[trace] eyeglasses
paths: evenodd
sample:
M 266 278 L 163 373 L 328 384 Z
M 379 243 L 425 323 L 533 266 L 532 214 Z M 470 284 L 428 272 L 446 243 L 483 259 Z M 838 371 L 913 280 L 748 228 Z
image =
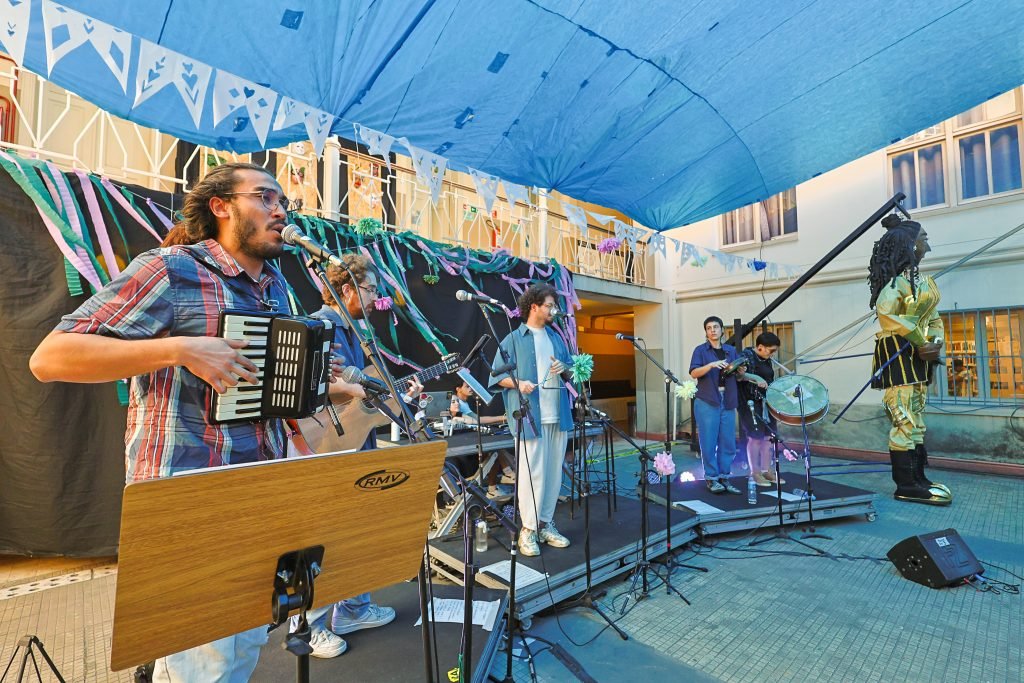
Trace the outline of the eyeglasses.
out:
M 274 190 L 269 189 L 239 192 L 233 192 L 223 193 L 227 196 L 238 195 L 259 195 L 263 204 L 268 211 L 272 211 L 279 205 L 284 212 L 289 212 L 291 206 L 291 202 L 288 198 Z
M 555 303 L 546 303 L 541 305 L 542 308 L 547 308 L 553 310 L 557 310 L 557 307 Z
M 377 287 L 373 286 L 367 286 L 362 284 L 357 286 L 369 294 L 379 298 L 383 296 L 383 294 Z

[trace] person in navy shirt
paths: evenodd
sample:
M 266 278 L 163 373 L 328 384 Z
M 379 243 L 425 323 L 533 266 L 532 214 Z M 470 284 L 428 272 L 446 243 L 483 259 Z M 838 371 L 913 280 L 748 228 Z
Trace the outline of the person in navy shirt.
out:
M 726 376 L 725 370 L 738 356 L 736 349 L 730 345 L 722 343 L 723 327 L 722 319 L 712 315 L 703 322 L 707 341 L 694 349 L 690 365 L 690 376 L 697 381 L 697 391 L 694 403 L 694 419 L 696 423 L 707 488 L 712 493 L 719 494 L 727 492 L 737 494 L 742 493 L 729 482 L 731 467 L 736 451 L 736 411 L 738 399 L 737 378 L 735 374 Z

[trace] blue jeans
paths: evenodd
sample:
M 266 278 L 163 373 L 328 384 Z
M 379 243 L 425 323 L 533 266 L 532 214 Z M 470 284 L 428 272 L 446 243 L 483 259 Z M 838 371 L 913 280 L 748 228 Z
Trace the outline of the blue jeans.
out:
M 730 476 L 731 465 L 736 453 L 736 439 L 735 435 L 736 419 L 736 409 L 727 410 L 719 406 L 712 405 L 701 399 L 696 399 L 694 403 L 694 416 L 697 426 L 700 449 L 706 481 Z
M 334 613 L 331 622 L 332 627 L 343 624 L 346 620 L 355 620 L 363 617 L 367 612 L 371 603 L 371 593 L 364 593 L 345 600 L 340 601 L 335 604 L 309 610 L 307 614 L 307 620 L 312 631 L 318 628 L 327 628 L 326 617 L 333 607 Z M 298 614 L 291 617 L 290 629 L 295 630 L 298 625 Z
M 257 664 L 261 648 L 268 640 L 267 625 L 256 628 L 156 660 L 153 675 L 154 683 L 188 683 L 194 681 L 213 683 L 246 683 L 250 678 Z

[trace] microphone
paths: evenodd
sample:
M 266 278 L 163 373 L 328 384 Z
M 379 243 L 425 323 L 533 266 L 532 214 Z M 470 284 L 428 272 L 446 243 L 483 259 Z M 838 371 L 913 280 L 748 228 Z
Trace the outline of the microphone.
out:
M 478 295 L 462 290 L 458 290 L 455 295 L 457 300 L 462 301 L 488 304 L 498 306 L 502 306 L 501 302 L 495 299 L 486 296 Z
M 625 340 L 633 342 L 641 338 L 633 336 L 628 335 L 621 333 L 616 333 L 615 338 L 618 340 Z
M 746 402 L 751 414 L 754 427 L 758 426 L 758 421 L 756 417 L 756 412 L 754 408 L 754 404 L 753 400 L 748 399 Z
M 293 224 L 287 224 L 281 233 L 283 240 L 288 244 L 299 247 L 316 259 L 320 261 L 325 261 L 331 264 L 344 269 L 345 267 L 344 263 L 328 249 L 310 237 L 304 234 L 299 227 Z
M 368 376 L 359 369 L 353 366 L 347 366 L 342 369 L 341 378 L 345 382 L 357 384 L 363 387 L 368 394 L 381 395 L 387 394 L 388 390 L 385 384 L 379 380 Z

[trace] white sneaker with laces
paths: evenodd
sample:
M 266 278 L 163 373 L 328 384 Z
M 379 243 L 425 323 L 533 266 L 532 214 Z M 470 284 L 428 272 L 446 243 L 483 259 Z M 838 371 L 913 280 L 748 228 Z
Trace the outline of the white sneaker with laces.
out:
M 552 522 L 549 522 L 539 530 L 539 540 L 552 546 L 558 548 L 564 548 L 570 545 L 569 539 L 560 533 Z
M 519 541 L 519 550 L 524 556 L 533 557 L 540 555 L 540 547 L 538 543 L 538 535 L 536 531 L 527 528 L 523 528 L 520 534 Z
M 347 642 L 343 639 L 325 628 L 314 628 L 312 631 L 310 644 L 313 649 L 311 656 L 324 659 L 337 657 L 344 653 L 347 649 Z
M 333 619 L 331 629 L 335 634 L 345 634 L 364 629 L 373 628 L 385 625 L 393 621 L 396 615 L 395 610 L 389 607 L 382 607 L 375 604 L 371 604 L 364 615 L 358 619 Z

